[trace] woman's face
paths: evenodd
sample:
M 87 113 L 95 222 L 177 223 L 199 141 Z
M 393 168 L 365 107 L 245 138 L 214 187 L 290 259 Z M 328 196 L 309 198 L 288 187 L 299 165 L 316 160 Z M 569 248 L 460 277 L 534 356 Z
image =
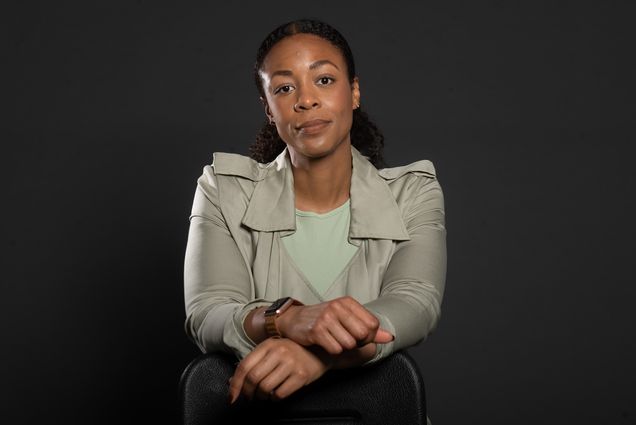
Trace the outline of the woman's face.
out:
M 307 157 L 316 158 L 329 154 L 343 142 L 350 143 L 350 131 L 352 123 L 352 111 L 359 103 L 360 94 L 357 77 L 351 85 L 348 78 L 345 60 L 339 50 L 329 42 L 315 35 L 302 33 L 289 36 L 276 43 L 264 59 L 260 72 L 266 99 L 262 99 L 267 116 L 274 121 L 281 139 L 288 145 L 289 149 Z

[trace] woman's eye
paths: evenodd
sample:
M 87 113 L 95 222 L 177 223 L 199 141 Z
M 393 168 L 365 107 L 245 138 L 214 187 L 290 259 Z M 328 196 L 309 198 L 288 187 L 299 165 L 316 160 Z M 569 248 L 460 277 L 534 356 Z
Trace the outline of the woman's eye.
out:
M 334 79 L 330 77 L 321 77 L 319 80 L 319 82 L 326 84 L 330 83 L 328 82 L 330 81 L 334 81 Z
M 289 93 L 291 86 L 289 85 L 285 85 L 280 87 L 275 91 L 275 94 L 282 91 L 284 93 Z

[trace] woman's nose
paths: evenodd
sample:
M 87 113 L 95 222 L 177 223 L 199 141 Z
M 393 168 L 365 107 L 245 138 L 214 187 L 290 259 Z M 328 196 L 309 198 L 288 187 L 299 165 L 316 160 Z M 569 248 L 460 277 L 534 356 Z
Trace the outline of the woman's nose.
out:
M 319 105 L 320 103 L 318 96 L 314 92 L 313 90 L 306 88 L 297 91 L 298 95 L 296 104 L 294 106 L 295 111 L 311 109 Z

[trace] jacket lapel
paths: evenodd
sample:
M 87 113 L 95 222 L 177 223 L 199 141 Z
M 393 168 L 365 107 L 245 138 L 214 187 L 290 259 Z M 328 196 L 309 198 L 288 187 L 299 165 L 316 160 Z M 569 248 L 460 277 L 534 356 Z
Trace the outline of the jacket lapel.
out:
M 369 238 L 403 240 L 410 239 L 399 207 L 391 190 L 385 180 L 378 174 L 378 170 L 355 147 L 351 146 L 352 156 L 352 174 L 350 192 L 350 218 L 349 238 Z M 248 206 L 241 223 L 257 231 L 281 231 L 281 237 L 296 231 L 295 202 L 293 174 L 287 146 L 267 167 L 268 172 L 265 177 L 257 182 Z

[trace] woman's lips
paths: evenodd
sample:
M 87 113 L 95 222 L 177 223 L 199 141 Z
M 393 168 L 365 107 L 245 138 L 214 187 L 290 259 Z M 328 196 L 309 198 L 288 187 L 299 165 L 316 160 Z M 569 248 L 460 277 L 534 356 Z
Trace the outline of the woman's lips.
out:
M 318 133 L 325 129 L 331 122 L 329 121 L 317 121 L 317 122 L 306 125 L 298 129 L 300 133 L 305 134 L 313 134 Z

